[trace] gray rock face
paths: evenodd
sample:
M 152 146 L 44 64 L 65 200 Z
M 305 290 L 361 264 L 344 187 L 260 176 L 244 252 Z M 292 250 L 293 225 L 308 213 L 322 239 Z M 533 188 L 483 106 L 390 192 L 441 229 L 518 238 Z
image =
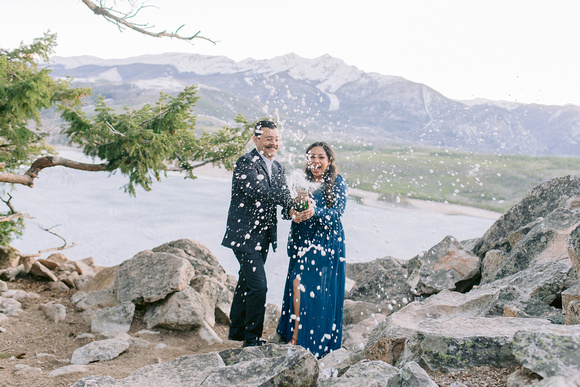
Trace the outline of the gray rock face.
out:
M 210 317 L 213 319 L 214 311 L 210 305 L 208 300 L 199 293 L 190 287 L 187 287 L 181 291 L 173 293 L 160 303 L 152 305 L 147 311 L 144 317 L 148 329 L 159 327 L 180 330 L 189 330 L 201 327 L 206 319 Z
M 427 251 L 411 259 L 408 264 L 410 274 L 407 282 L 415 294 L 429 296 L 445 289 L 463 291 L 464 288 L 457 289 L 460 283 L 465 283 L 478 277 L 480 272 L 480 260 L 478 256 L 465 249 L 461 243 L 451 236 L 447 236 L 440 242 Z
M 96 313 L 94 318 L 91 323 L 91 331 L 94 332 L 101 333 L 107 336 L 112 337 L 120 333 L 127 333 L 130 329 L 131 324 L 135 310 L 135 305 L 130 302 L 125 302 L 112 307 L 100 309 Z
M 505 255 L 503 259 L 496 264 L 493 269 L 488 268 L 484 268 L 481 283 L 487 283 L 511 275 L 535 265 L 539 265 L 550 262 L 568 259 L 568 237 L 573 229 L 577 227 L 580 223 L 580 209 L 558 208 L 545 216 L 541 221 L 537 222 L 533 228 L 515 244 L 511 250 Z M 483 263 L 488 263 L 486 258 Z M 486 254 L 486 257 L 491 251 Z
M 414 361 L 426 368 L 433 370 L 451 371 L 483 365 L 490 365 L 496 367 L 505 367 L 519 364 L 514 355 L 511 348 L 516 333 L 533 332 L 540 326 L 547 326 L 551 324 L 546 320 L 509 318 L 484 318 L 480 317 L 470 318 L 457 317 L 442 321 L 435 319 L 424 320 L 420 322 L 415 333 L 405 342 L 404 349 L 398 360 L 397 365 Z
M 196 275 L 205 275 L 214 278 L 224 284 L 226 275 L 225 271 L 213 253 L 204 245 L 197 241 L 189 239 L 181 239 L 166 243 L 155 248 L 152 251 L 156 253 L 163 252 L 175 255 L 188 260 L 195 269 Z
M 580 372 L 580 326 L 576 325 L 572 326 L 560 326 L 542 326 L 533 331 L 522 331 L 516 333 L 512 344 L 513 348 L 513 352 L 515 356 L 523 366 L 540 375 L 545 378 L 556 376 L 571 376 Z
M 419 365 L 415 362 L 412 361 L 407 363 L 400 369 L 398 374 L 389 380 L 387 386 L 390 387 L 438 387 L 438 386 Z
M 406 262 L 390 257 L 386 257 L 381 259 L 377 259 L 371 262 L 361 263 L 347 264 L 347 277 L 355 281 L 355 283 L 351 290 L 344 297 L 354 301 L 362 301 L 377 305 L 377 311 L 386 315 L 403 307 L 414 298 L 411 288 L 406 281 L 408 276 Z
M 383 315 L 387 315 L 391 314 L 391 310 L 387 309 L 385 314 L 380 312 L 381 308 L 375 304 L 367 302 L 361 301 L 356 301 L 345 299 L 343 307 L 343 325 L 346 326 L 358 323 L 374 315 L 379 313 Z
M 125 261 L 119 265 L 115 282 L 117 290 L 117 297 L 120 302 L 149 303 L 164 299 L 168 294 L 185 289 L 196 272 L 188 260 L 175 255 L 161 252 L 157 253 L 147 250 L 137 254 L 131 259 Z
M 162 386 L 200 386 L 210 373 L 217 369 L 226 366 L 218 353 L 212 353 L 181 357 L 171 361 L 147 366 L 139 369 L 126 378 L 118 380 L 111 377 L 103 376 L 90 376 L 82 379 L 73 384 L 73 387 L 104 386 L 110 387 L 133 386 L 137 387 Z
M 340 377 L 320 380 L 318 385 L 326 387 L 333 386 L 353 386 L 376 387 L 387 387 L 390 379 L 398 375 L 398 369 L 382 361 L 375 361 L 363 360 L 352 366 Z
M 66 308 L 64 305 L 52 302 L 51 303 L 41 304 L 40 308 L 48 319 L 56 323 L 65 319 L 66 317 Z
M 498 249 L 506 252 L 510 252 L 509 236 L 514 232 L 540 217 L 544 217 L 559 207 L 564 207 L 567 201 L 574 196 L 580 196 L 580 179 L 574 175 L 562 177 L 553 179 L 539 185 L 532 189 L 524 199 L 509 210 L 496 221 L 477 242 L 474 248 L 474 253 L 483 258 L 488 251 L 494 249 Z
M 568 239 L 568 244 L 567 248 L 569 257 L 577 273 L 580 275 L 580 225 L 570 232 Z
M 228 366 L 213 371 L 201 385 L 206 386 L 253 385 L 260 386 L 310 386 L 315 385 L 319 375 L 319 364 L 313 355 L 302 347 L 287 345 L 280 346 L 272 345 L 267 345 L 262 347 L 254 347 L 265 356 L 261 358 L 254 355 L 237 357 L 228 352 Z M 241 352 L 245 351 L 255 353 L 255 348 L 248 351 L 246 347 Z
M 98 361 L 110 360 L 118 356 L 126 350 L 128 349 L 129 345 L 127 341 L 120 339 L 106 339 L 108 340 L 103 340 L 92 342 L 74 351 L 71 358 L 71 364 L 80 365 L 84 365 Z

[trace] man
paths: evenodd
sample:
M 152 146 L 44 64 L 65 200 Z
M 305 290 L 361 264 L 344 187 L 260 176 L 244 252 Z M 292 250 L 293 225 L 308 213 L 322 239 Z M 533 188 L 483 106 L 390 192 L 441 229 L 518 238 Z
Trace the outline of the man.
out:
M 221 245 L 232 249 L 240 265 L 239 277 L 230 312 L 230 323 L 229 340 L 243 341 L 243 346 L 259 346 L 266 342 L 260 339 L 263 329 L 267 287 L 266 275 L 264 267 L 270 244 L 275 252 L 277 245 L 277 206 L 279 205 L 288 210 L 293 203 L 287 186 L 284 167 L 274 159 L 279 147 L 279 132 L 275 123 L 271 121 L 259 121 L 255 126 L 253 138 L 255 149 L 239 158 L 236 163 L 233 174 L 232 183 L 231 201 L 228 214 L 226 232 Z

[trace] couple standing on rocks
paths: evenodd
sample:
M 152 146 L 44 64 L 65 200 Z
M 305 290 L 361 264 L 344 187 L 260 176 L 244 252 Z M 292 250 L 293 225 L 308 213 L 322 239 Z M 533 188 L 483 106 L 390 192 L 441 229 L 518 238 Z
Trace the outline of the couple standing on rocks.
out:
M 277 332 L 286 343 L 300 345 L 309 350 L 318 358 L 341 347 L 344 293 L 345 289 L 345 255 L 344 232 L 341 221 L 347 198 L 347 186 L 342 176 L 337 173 L 334 150 L 325 142 L 315 142 L 307 148 L 306 180 L 319 185 L 314 190 L 298 189 L 296 198 L 292 198 L 287 182 L 284 167 L 274 159 L 279 147 L 280 135 L 276 123 L 269 121 L 260 121 L 255 125 L 253 139 L 256 148 L 238 159 L 233 173 L 231 199 L 228 215 L 226 232 L 222 242 L 225 247 L 232 249 L 240 265 L 239 277 L 231 308 L 229 340 L 243 341 L 243 346 L 259 346 L 266 342 L 261 337 L 263 329 L 267 287 L 266 276 L 264 266 L 270 246 L 275 250 L 277 246 L 277 205 L 281 206 L 283 218 L 292 220 L 288 244 L 289 265 L 280 317 Z M 305 202 L 309 205 L 305 210 L 299 204 Z

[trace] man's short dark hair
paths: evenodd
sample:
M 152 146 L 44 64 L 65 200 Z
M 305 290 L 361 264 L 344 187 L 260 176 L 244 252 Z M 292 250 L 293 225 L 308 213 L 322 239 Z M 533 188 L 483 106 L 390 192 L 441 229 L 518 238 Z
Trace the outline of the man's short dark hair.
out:
M 263 132 L 262 128 L 277 129 L 277 125 L 275 122 L 267 120 L 263 120 L 257 122 L 254 129 L 254 134 L 256 137 L 260 137 Z

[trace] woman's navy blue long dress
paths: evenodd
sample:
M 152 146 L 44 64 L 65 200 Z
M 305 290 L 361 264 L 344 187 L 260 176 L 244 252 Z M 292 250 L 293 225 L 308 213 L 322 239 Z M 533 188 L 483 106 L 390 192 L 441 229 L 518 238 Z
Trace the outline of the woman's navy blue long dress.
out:
M 287 342 L 292 338 L 296 316 L 293 309 L 292 296 L 294 279 L 299 277 L 301 285 L 298 343 L 319 358 L 341 347 L 346 264 L 345 239 L 341 218 L 344 212 L 347 199 L 347 186 L 342 176 L 338 175 L 334 187 L 334 203 L 332 208 L 327 208 L 322 187 L 313 192 L 313 200 L 315 204 L 315 215 L 303 223 L 292 223 L 288 243 L 289 267 L 286 281 L 281 315 L 277 329 L 281 337 Z

